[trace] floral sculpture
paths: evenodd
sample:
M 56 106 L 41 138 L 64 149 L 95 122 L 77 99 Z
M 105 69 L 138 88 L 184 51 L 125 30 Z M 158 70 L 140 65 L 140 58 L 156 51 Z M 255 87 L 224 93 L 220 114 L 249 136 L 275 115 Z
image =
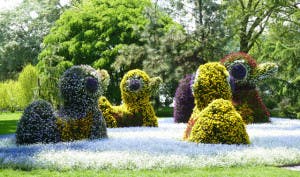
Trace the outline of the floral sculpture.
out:
M 269 117 L 270 115 L 267 109 L 258 93 L 256 89 L 256 84 L 261 81 L 274 75 L 278 71 L 278 66 L 274 63 L 263 63 L 258 65 L 254 59 L 250 55 L 241 52 L 237 52 L 228 55 L 220 61 L 227 69 L 234 80 L 233 101 L 237 110 L 240 112 L 243 118 L 246 123 L 257 122 L 269 122 Z
M 225 67 L 219 63 L 213 62 L 202 65 L 198 68 L 192 88 L 195 100 L 195 106 L 184 135 L 184 139 L 190 141 L 200 143 L 209 143 L 240 144 L 249 144 L 249 138 L 243 121 L 239 113 L 236 111 L 231 102 L 231 96 L 230 79 L 229 74 Z
M 157 77 L 151 78 L 144 72 L 140 70 L 136 69 L 130 71 L 124 75 L 120 84 L 122 99 L 123 104 L 119 106 L 112 106 L 108 100 L 104 97 L 99 98 L 99 107 L 103 113 L 104 116 L 107 123 L 108 127 L 118 127 L 141 126 L 158 126 L 157 118 L 155 114 L 154 110 L 150 102 L 150 96 L 157 90 L 160 83 L 161 79 Z
M 42 100 L 34 102 L 26 108 L 17 128 L 16 137 L 18 144 L 45 143 L 51 142 L 79 140 L 88 138 L 92 139 L 99 138 L 103 138 L 107 137 L 106 124 L 101 112 L 98 107 L 98 99 L 103 91 L 101 81 L 96 70 L 89 66 L 85 65 L 74 66 L 67 70 L 60 79 L 59 88 L 63 103 L 61 108 L 56 114 L 52 109 L 50 104 Z
M 194 78 L 193 77 L 195 76 L 191 75 L 187 75 L 186 77 L 181 80 L 180 81 L 178 87 L 177 87 L 174 100 L 175 100 L 173 116 L 174 116 L 174 122 L 179 123 L 187 123 L 192 113 L 193 109 L 194 105 L 195 107 L 194 101 L 194 97 L 192 93 L 191 84 Z

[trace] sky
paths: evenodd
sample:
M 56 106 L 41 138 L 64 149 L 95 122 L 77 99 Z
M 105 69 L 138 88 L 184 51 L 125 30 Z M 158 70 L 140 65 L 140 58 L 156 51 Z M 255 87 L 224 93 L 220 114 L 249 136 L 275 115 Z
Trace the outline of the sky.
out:
M 23 1 L 21 0 L 0 0 L 0 10 L 5 10 L 12 9 L 17 5 Z
M 12 9 L 23 1 L 24 0 L 0 0 L 0 10 L 10 10 Z M 60 2 L 63 6 L 64 5 L 68 2 L 70 1 L 68 0 L 60 0 Z

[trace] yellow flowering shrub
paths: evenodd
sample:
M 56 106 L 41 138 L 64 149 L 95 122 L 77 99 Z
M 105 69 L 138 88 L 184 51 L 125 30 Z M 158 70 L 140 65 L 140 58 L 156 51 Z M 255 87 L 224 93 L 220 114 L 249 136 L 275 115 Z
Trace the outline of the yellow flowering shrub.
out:
M 151 78 L 144 72 L 140 70 L 136 69 L 130 71 L 124 75 L 120 84 L 121 93 L 122 97 L 123 104 L 119 106 L 112 106 L 107 99 L 101 98 L 99 102 L 99 107 L 103 113 L 104 117 L 109 121 L 113 119 L 117 121 L 117 127 L 140 126 L 158 126 L 157 118 L 155 114 L 154 110 L 150 102 L 150 98 L 152 94 L 154 94 L 160 83 L 161 79 L 157 77 Z M 109 105 L 111 106 L 105 106 L 105 104 Z M 108 125 L 108 127 L 114 127 L 109 125 Z
M 64 141 L 71 141 L 85 139 L 89 138 L 91 133 L 91 129 L 93 121 L 93 115 L 92 113 L 88 113 L 86 117 L 73 119 L 69 118 L 65 118 L 57 117 L 56 123 L 58 127 L 61 136 L 61 140 Z
M 199 143 L 206 143 L 215 144 L 219 143 L 228 144 L 249 144 L 250 142 L 242 118 L 236 110 L 230 101 L 222 99 L 216 99 L 211 103 L 203 110 L 199 114 L 199 116 L 194 125 L 191 132 L 189 139 L 191 141 Z

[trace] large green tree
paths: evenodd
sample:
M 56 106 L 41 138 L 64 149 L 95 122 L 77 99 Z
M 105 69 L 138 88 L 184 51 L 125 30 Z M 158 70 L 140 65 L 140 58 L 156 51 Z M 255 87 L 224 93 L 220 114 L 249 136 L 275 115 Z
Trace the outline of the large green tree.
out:
M 285 13 L 283 13 L 269 24 L 268 32 L 259 39 L 255 48 L 251 52 L 260 60 L 271 61 L 276 62 L 279 66 L 279 71 L 276 77 L 264 84 L 260 85 L 260 89 L 263 91 L 264 97 L 270 108 L 280 109 L 280 116 L 296 117 L 300 118 L 300 76 L 300 36 L 300 9 L 299 4 L 285 9 Z
M 64 12 L 51 30 L 50 34 L 46 36 L 43 43 L 44 45 L 43 51 L 39 55 L 39 66 L 45 75 L 49 75 L 49 68 L 55 68 L 61 61 L 69 61 L 76 65 L 81 64 L 89 64 L 96 68 L 107 69 L 111 77 L 111 83 L 108 89 L 107 95 L 112 102 L 119 103 L 120 99 L 119 83 L 126 70 L 121 69 L 117 70 L 111 67 L 116 58 L 119 54 L 119 51 L 123 46 L 133 44 L 141 45 L 144 42 L 139 40 L 141 36 L 137 31 L 142 31 L 149 22 L 149 19 L 143 14 L 147 8 L 152 6 L 152 3 L 148 0 L 88 0 L 86 1 L 76 1 L 76 5 L 72 8 Z M 57 79 L 52 79 L 54 84 L 57 84 Z
M 0 80 L 3 80 L 16 77 L 16 74 L 21 71 L 24 66 L 29 63 L 36 64 L 37 62 L 37 57 L 41 50 L 41 45 L 43 37 L 49 32 L 50 28 L 58 18 L 63 9 L 66 8 L 60 5 L 59 0 L 49 0 L 43 1 L 25 0 L 13 10 L 0 11 Z
M 235 37 L 239 42 L 239 49 L 240 51 L 248 53 L 254 45 L 255 45 L 259 38 L 268 27 L 269 22 L 277 18 L 286 13 L 287 10 L 296 6 L 296 0 L 224 0 L 223 4 L 227 6 L 227 24 L 230 28 L 234 30 Z

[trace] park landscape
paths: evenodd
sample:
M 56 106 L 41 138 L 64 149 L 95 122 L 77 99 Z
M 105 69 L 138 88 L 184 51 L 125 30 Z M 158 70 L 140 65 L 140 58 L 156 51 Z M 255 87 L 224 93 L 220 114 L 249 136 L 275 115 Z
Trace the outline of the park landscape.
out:
M 201 1 L 108 1 L 104 0 L 64 1 L 53 0 L 40 2 L 24 0 L 11 9 L 1 10 L 0 91 L 0 175 L 7 176 L 199 176 L 299 176 L 297 169 L 300 163 L 299 62 L 299 3 L 293 0 L 285 1 Z

